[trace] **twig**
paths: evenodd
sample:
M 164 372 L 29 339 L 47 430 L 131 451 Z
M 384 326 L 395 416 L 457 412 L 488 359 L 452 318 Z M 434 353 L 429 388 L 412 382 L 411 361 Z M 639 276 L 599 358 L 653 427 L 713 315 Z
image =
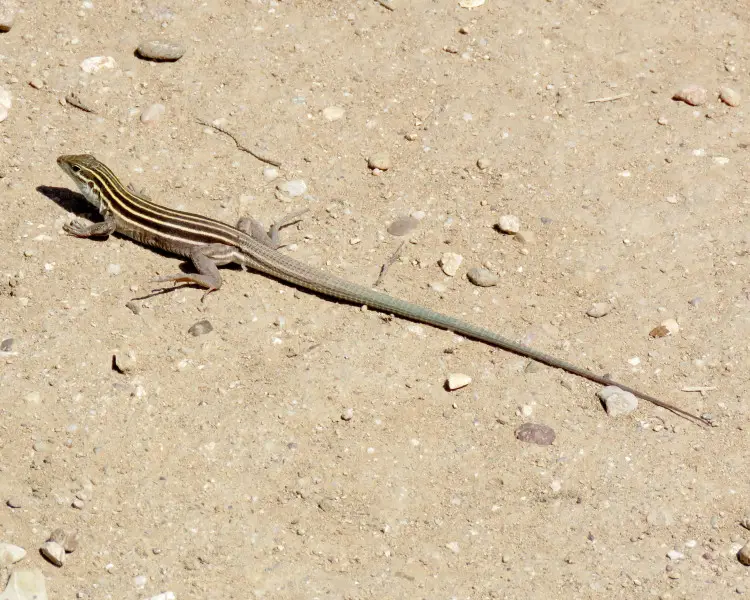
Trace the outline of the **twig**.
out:
M 195 120 L 200 124 L 209 127 L 226 135 L 234 141 L 238 149 L 251 155 L 260 161 L 277 167 L 281 167 L 282 163 L 273 159 L 264 156 L 243 145 L 234 134 L 223 127 L 198 118 Z
M 715 390 L 718 388 L 715 386 L 687 386 L 683 387 L 681 391 L 686 392 L 698 392 L 705 398 L 706 392 Z
M 392 7 L 389 0 L 376 0 L 376 2 L 385 8 L 390 11 L 394 11 L 395 10 L 393 6 Z
M 405 243 L 402 241 L 400 245 L 387 261 L 381 266 L 380 272 L 376 281 L 373 287 L 378 287 L 383 279 L 386 273 L 390 266 L 396 262 L 400 256 L 401 249 L 402 249 Z
M 630 93 L 623 93 L 618 95 L 606 97 L 597 98 L 585 101 L 588 103 L 597 103 L 608 102 L 618 100 L 627 97 L 631 95 Z

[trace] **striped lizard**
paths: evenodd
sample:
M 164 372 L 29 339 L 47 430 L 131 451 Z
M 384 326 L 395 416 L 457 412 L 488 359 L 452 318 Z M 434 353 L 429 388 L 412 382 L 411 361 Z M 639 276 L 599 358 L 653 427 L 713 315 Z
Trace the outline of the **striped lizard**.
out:
M 450 331 L 573 374 L 605 386 L 612 385 L 685 418 L 705 424 L 705 420 L 680 408 L 610 379 L 501 336 L 487 329 L 342 279 L 307 265 L 278 251 L 278 230 L 290 221 L 289 217 L 266 233 L 253 219 L 243 219 L 235 227 L 207 217 L 161 206 L 127 188 L 108 167 L 91 155 L 64 155 L 57 158 L 57 163 L 74 181 L 83 195 L 102 215 L 104 221 L 88 224 L 76 219 L 63 227 L 66 232 L 77 237 L 107 236 L 116 232 L 139 242 L 190 259 L 197 273 L 160 277 L 156 281 L 182 282 L 196 284 L 207 289 L 204 295 L 219 289 L 222 283 L 218 266 L 235 263 L 301 288 L 348 303 L 357 304 Z

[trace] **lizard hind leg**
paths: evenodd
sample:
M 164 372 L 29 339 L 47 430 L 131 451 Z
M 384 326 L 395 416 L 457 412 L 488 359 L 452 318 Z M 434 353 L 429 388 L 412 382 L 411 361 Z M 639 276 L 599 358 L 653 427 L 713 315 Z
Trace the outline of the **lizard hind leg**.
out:
M 267 232 L 260 222 L 251 217 L 243 217 L 237 223 L 236 228 L 250 236 L 257 241 L 274 249 L 278 249 L 284 245 L 280 243 L 279 234 L 280 230 L 299 221 L 301 215 L 309 211 L 309 209 L 304 209 L 285 216 L 281 219 L 274 222 Z
M 238 248 L 229 245 L 216 243 L 202 246 L 196 246 L 190 253 L 188 257 L 192 263 L 197 273 L 193 274 L 185 273 L 169 276 L 159 277 L 151 281 L 158 282 L 191 283 L 207 289 L 200 301 L 204 301 L 207 295 L 221 288 L 222 280 L 218 267 L 237 261 Z

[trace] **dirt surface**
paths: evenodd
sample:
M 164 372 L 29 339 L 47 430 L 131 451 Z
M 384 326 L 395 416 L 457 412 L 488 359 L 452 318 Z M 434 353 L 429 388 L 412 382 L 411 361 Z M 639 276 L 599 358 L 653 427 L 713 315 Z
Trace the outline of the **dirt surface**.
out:
M 144 599 L 171 590 L 176 599 L 728 598 L 750 592 L 750 572 L 734 556 L 750 535 L 740 524 L 748 511 L 749 242 L 746 104 L 729 108 L 717 99 L 722 85 L 743 92 L 750 67 L 748 7 L 736 2 L 586 2 L 490 0 L 470 11 L 449 0 L 394 0 L 392 12 L 376 2 L 140 1 L 26 1 L 0 42 L 3 87 L 14 96 L 8 119 L 1 124 L 0 337 L 13 339 L 0 358 L 0 541 L 24 546 L 29 556 L 9 569 L 40 568 L 51 599 Z M 716 427 L 702 428 L 643 402 L 632 415 L 609 418 L 596 398 L 597 385 L 446 332 L 335 303 L 240 269 L 223 269 L 224 287 L 202 304 L 196 287 L 152 295 L 151 278 L 179 272 L 180 260 L 117 237 L 98 242 L 65 236 L 62 224 L 92 211 L 54 161 L 59 154 L 90 152 L 158 202 L 231 222 L 246 213 L 265 221 L 309 207 L 303 222 L 284 231 L 285 253 L 367 286 L 402 241 L 385 230 L 395 218 L 414 213 L 422 217 L 380 287 L 389 293 L 469 320 L 712 418 Z M 79 530 L 80 546 L 60 569 L 43 560 L 37 549 L 57 527 Z M 177 63 L 153 63 L 133 55 L 139 42 L 151 39 L 176 40 L 188 49 Z M 219 120 L 243 144 L 284 162 L 278 180 L 269 181 L 260 162 L 196 119 Z M 551 447 L 519 442 L 513 432 L 524 422 L 543 423 L 557 432 Z M 516 215 L 537 240 L 525 244 L 492 228 L 502 214 Z M 481 289 L 466 281 L 466 269 L 484 265 L 500 276 L 500 285 Z M 709 101 L 698 108 L 671 99 L 687 83 L 705 87 Z M 308 195 L 289 200 L 274 192 L 280 181 L 304 179 Z M 92 56 L 113 56 L 115 68 L 86 75 L 79 63 Z M 444 276 L 437 262 L 446 251 L 465 258 L 455 278 Z M 681 325 L 675 335 L 651 339 L 648 332 L 670 317 Z M 450 372 L 471 375 L 471 385 L 449 393 L 443 385 Z M 390 155 L 391 169 L 374 175 L 366 160 L 379 151 Z M 148 126 L 139 117 L 154 102 L 166 112 Z M 62 100 L 72 91 L 97 112 L 88 114 Z M 206 318 L 214 331 L 194 338 L 187 329 Z M 612 312 L 595 320 L 585 312 L 602 301 Z M 343 118 L 331 122 L 322 112 L 328 107 L 344 108 Z M 705 394 L 681 391 L 688 386 L 712 386 Z M 124 374 L 112 368 L 114 354 L 123 357 Z

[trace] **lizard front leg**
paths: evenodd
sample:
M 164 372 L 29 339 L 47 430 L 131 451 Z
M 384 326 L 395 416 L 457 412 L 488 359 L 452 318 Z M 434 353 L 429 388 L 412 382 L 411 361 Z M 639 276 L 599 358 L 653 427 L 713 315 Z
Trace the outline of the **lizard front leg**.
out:
M 63 225 L 63 230 L 67 233 L 76 237 L 84 238 L 93 237 L 106 237 L 115 232 L 116 228 L 116 222 L 114 216 L 110 211 L 106 211 L 103 215 L 105 220 L 95 223 L 86 223 L 80 219 L 76 219 L 67 224 Z

